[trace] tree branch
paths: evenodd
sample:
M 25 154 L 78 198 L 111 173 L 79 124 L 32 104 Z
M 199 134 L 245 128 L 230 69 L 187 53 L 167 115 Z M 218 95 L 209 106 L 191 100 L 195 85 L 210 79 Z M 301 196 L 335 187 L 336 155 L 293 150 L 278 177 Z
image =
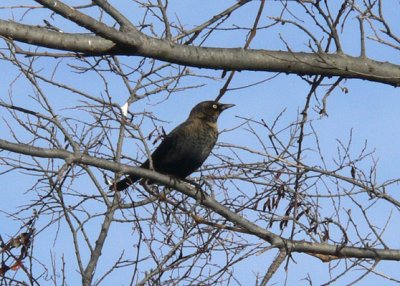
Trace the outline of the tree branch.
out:
M 211 197 L 204 194 L 182 182 L 173 178 L 156 172 L 151 170 L 133 167 L 90 156 L 83 154 L 70 152 L 65 150 L 57 149 L 50 149 L 35 147 L 24 144 L 17 144 L 0 139 L 0 149 L 16 153 L 45 158 L 56 158 L 65 160 L 68 164 L 83 164 L 105 169 L 110 171 L 136 175 L 156 181 L 168 187 L 171 187 L 188 196 L 195 199 L 203 205 L 217 213 L 221 216 L 250 232 L 252 234 L 270 243 L 274 248 L 285 249 L 289 252 L 300 252 L 314 254 L 334 255 L 338 258 L 368 258 L 378 260 L 400 260 L 400 250 L 352 247 L 341 245 L 333 245 L 325 243 L 314 243 L 303 241 L 285 239 L 253 223 L 219 203 Z
M 108 37 L 111 32 L 114 36 L 107 39 L 97 36 L 56 32 L 41 28 L 9 21 L 0 20 L 0 35 L 10 39 L 34 45 L 55 49 L 82 53 L 86 56 L 101 55 L 127 55 L 147 57 L 183 65 L 209 69 L 262 71 L 292 73 L 302 75 L 312 75 L 317 74 L 327 76 L 339 76 L 345 78 L 355 78 L 383 83 L 395 86 L 400 86 L 400 67 L 391 63 L 375 61 L 367 58 L 353 57 L 346 55 L 318 53 L 291 52 L 259 50 L 247 50 L 240 48 L 219 48 L 199 47 L 179 45 L 174 43 L 149 37 L 137 32 L 132 33 L 132 30 L 122 32 L 111 28 L 105 29 L 102 24 L 101 29 Z M 97 26 L 93 24 L 93 32 Z M 138 41 L 138 34 L 142 35 Z

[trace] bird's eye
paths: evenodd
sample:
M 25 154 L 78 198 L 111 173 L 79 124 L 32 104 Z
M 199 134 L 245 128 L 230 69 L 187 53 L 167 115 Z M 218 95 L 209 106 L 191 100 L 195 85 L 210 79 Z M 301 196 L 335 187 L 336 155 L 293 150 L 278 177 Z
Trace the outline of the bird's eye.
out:
M 213 103 L 212 108 L 216 110 L 217 108 L 218 110 L 218 105 L 216 104 L 214 104 Z

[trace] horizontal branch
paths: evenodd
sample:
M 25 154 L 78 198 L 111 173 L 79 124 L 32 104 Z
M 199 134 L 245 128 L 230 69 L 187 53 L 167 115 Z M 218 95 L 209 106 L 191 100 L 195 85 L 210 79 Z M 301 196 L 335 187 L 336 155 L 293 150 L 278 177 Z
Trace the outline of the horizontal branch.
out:
M 112 29 L 102 28 L 102 37 L 98 36 L 65 33 L 53 31 L 42 28 L 9 21 L 0 20 L 0 35 L 10 39 L 38 46 L 67 51 L 82 53 L 87 56 L 100 55 L 127 55 L 147 57 L 178 64 L 203 68 L 227 70 L 240 70 L 279 72 L 303 75 L 310 75 L 339 76 L 345 78 L 355 78 L 388 84 L 394 86 L 400 86 L 400 66 L 385 62 L 376 61 L 366 58 L 337 54 L 311 53 L 258 50 L 246 50 L 239 48 L 216 48 L 198 47 L 181 45 L 166 41 L 148 37 L 141 33 L 131 30 L 124 32 Z M 109 29 L 113 31 L 111 37 Z
M 303 241 L 298 241 L 285 239 L 253 223 L 222 205 L 212 198 L 200 193 L 195 189 L 180 181 L 154 171 L 129 166 L 121 164 L 79 153 L 75 153 L 60 149 L 50 149 L 35 147 L 24 144 L 19 144 L 0 139 L 0 149 L 12 152 L 36 157 L 61 159 L 71 164 L 82 164 L 100 168 L 110 171 L 135 175 L 157 181 L 166 186 L 173 188 L 182 193 L 195 199 L 202 204 L 220 215 L 236 225 L 246 229 L 249 233 L 267 241 L 274 247 L 287 251 L 329 255 L 335 256 L 338 258 L 366 258 L 378 260 L 400 260 L 400 250 L 386 249 L 351 247 L 340 245 L 334 245 L 323 243 L 314 243 Z

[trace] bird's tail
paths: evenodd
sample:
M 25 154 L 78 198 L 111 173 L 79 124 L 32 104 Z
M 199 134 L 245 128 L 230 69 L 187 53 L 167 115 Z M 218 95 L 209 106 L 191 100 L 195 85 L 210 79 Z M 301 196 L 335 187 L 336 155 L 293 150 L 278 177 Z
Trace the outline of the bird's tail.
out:
M 109 189 L 112 191 L 123 191 L 138 180 L 140 179 L 140 177 L 133 175 L 129 175 L 129 176 L 111 185 Z

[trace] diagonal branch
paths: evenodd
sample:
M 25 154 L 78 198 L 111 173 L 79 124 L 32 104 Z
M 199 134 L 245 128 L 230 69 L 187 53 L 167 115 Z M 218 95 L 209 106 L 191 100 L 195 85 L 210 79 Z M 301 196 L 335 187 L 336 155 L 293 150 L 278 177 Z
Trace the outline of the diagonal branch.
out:
M 400 66 L 385 62 L 380 62 L 369 59 L 336 54 L 292 52 L 259 50 L 247 50 L 239 48 L 220 48 L 198 47 L 181 45 L 166 41 L 148 37 L 140 33 L 121 32 L 111 28 L 106 29 L 104 24 L 97 22 L 93 24 L 93 31 L 99 26 L 99 34 L 107 35 L 107 39 L 97 36 L 56 32 L 41 28 L 9 21 L 0 20 L 0 36 L 10 39 L 38 46 L 81 53 L 87 56 L 100 55 L 127 55 L 147 57 L 182 65 L 213 69 L 262 71 L 292 73 L 302 75 L 307 75 L 339 76 L 345 78 L 355 78 L 378 82 L 400 87 Z
M 156 181 L 166 186 L 173 188 L 182 193 L 196 200 L 205 206 L 234 224 L 245 229 L 250 233 L 270 243 L 274 248 L 285 249 L 290 252 L 301 252 L 311 254 L 315 254 L 332 255 L 338 258 L 368 258 L 378 260 L 400 260 L 400 250 L 394 249 L 384 249 L 370 248 L 352 247 L 340 245 L 333 245 L 325 243 L 313 243 L 304 241 L 285 239 L 259 226 L 227 208 L 211 197 L 204 194 L 182 182 L 173 178 L 150 170 L 139 168 L 117 163 L 80 153 L 75 153 L 59 149 L 50 149 L 35 147 L 24 144 L 19 144 L 0 139 L 0 149 L 6 150 L 15 153 L 44 158 L 56 158 L 64 160 L 70 164 L 81 164 L 88 165 L 104 169 L 110 171 L 136 175 Z
M 282 263 L 285 259 L 287 255 L 286 251 L 283 249 L 281 249 L 268 269 L 266 274 L 263 279 L 260 285 L 263 286 L 267 285 L 267 284 L 278 269 Z
M 39 3 L 58 14 L 71 21 L 81 26 L 102 37 L 113 41 L 118 43 L 122 43 L 132 48 L 140 49 L 140 48 L 144 42 L 145 35 L 141 33 L 135 29 L 129 29 L 129 33 L 121 32 L 100 22 L 93 18 L 67 5 L 60 1 L 56 0 L 35 0 Z M 98 5 L 103 4 L 102 7 L 106 9 L 115 17 L 120 17 L 117 19 L 121 19 L 122 15 L 117 14 L 111 5 L 107 5 L 102 2 L 104 1 L 99 1 Z M 121 20 L 125 24 L 128 20 L 124 18 Z

